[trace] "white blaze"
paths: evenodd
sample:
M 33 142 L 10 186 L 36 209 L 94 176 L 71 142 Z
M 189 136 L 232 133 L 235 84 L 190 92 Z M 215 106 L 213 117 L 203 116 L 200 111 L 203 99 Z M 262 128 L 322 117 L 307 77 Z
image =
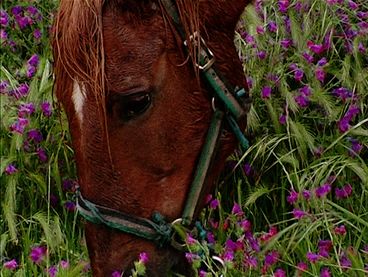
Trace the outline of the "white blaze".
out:
M 82 84 L 82 89 L 76 81 L 74 81 L 73 88 L 72 101 L 73 101 L 77 117 L 79 121 L 80 126 L 82 125 L 83 119 L 83 108 L 85 100 L 85 89 L 83 85 Z

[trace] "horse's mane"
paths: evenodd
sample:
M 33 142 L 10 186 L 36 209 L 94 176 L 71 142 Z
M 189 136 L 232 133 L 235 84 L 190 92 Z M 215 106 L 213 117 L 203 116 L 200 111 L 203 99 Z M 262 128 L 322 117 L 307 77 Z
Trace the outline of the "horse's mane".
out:
M 54 28 L 53 46 L 54 52 L 54 71 L 56 75 L 55 90 L 56 94 L 59 99 L 65 97 L 64 92 L 71 90 L 73 80 L 85 86 L 86 91 L 93 92 L 100 107 L 104 110 L 105 97 L 104 84 L 105 79 L 104 70 L 104 58 L 102 20 L 102 14 L 104 5 L 109 1 L 119 4 L 130 5 L 144 5 L 146 1 L 142 0 L 138 1 L 126 0 L 80 0 L 76 1 L 62 0 L 60 4 L 59 11 L 55 19 Z M 199 17 L 198 12 L 199 0 L 176 0 L 183 27 L 187 34 L 192 34 L 196 31 L 199 31 Z M 190 46 L 191 58 L 196 60 L 197 46 Z

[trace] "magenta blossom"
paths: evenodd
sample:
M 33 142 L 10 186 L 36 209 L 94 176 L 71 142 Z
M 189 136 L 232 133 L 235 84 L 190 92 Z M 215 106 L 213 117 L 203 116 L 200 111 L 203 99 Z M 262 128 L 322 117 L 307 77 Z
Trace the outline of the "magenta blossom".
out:
M 13 132 L 20 133 L 18 134 L 23 134 L 25 129 L 28 125 L 29 124 L 29 120 L 26 118 L 18 118 L 16 122 L 13 123 L 10 127 L 10 131 Z
M 307 252 L 306 256 L 307 258 L 311 263 L 315 263 L 320 260 L 320 256 L 318 254 L 311 252 Z
M 64 204 L 65 209 L 70 212 L 74 212 L 76 208 L 76 206 L 75 202 L 71 201 L 66 201 Z
M 275 33 L 277 31 L 278 27 L 275 21 L 270 21 L 268 24 L 268 29 L 270 32 L 274 32 Z
M 36 152 L 38 157 L 41 162 L 46 162 L 48 161 L 48 157 L 46 152 L 44 148 L 40 147 L 39 147 Z
M 33 141 L 35 144 L 39 144 L 43 139 L 42 133 L 37 129 L 32 129 L 27 132 L 27 137 L 29 141 Z
M 305 199 L 308 200 L 309 200 L 311 196 L 311 192 L 308 190 L 303 190 L 302 194 Z
M 297 265 L 297 269 L 300 271 L 307 271 L 308 269 L 308 265 L 304 262 L 299 262 Z
M 111 275 L 111 277 L 121 277 L 122 275 L 123 274 L 119 271 L 113 271 Z
M 341 188 L 335 188 L 335 194 L 337 199 L 344 199 L 349 197 L 352 193 L 352 186 L 350 184 L 346 184 Z
M 240 217 L 244 215 L 244 211 L 243 213 L 241 206 L 238 204 L 234 202 L 233 209 L 232 207 L 232 211 L 231 213 L 237 216 L 241 216 Z
M 326 75 L 326 74 L 323 68 L 321 67 L 317 67 L 315 71 L 315 75 L 317 79 L 318 80 L 322 83 L 324 82 Z
M 329 269 L 325 267 L 323 268 L 322 269 L 320 273 L 320 277 L 331 277 L 331 273 Z
M 11 270 L 15 270 L 18 266 L 18 264 L 16 260 L 15 259 L 11 259 L 13 260 L 8 261 L 3 264 L 4 268 Z
M 50 103 L 46 101 L 42 103 L 41 104 L 41 109 L 44 116 L 49 117 L 51 116 L 52 112 L 52 108 Z
M 145 252 L 141 252 L 139 255 L 139 262 L 145 264 L 149 261 L 149 257 L 147 253 Z
M 272 88 L 268 86 L 267 86 L 263 87 L 263 88 L 261 92 L 261 97 L 264 99 L 270 99 L 271 96 Z
M 272 275 L 275 277 L 286 277 L 286 272 L 282 269 L 278 268 L 280 269 L 276 269 L 275 273 Z
M 34 114 L 35 108 L 33 103 L 24 103 L 20 105 L 18 111 L 18 116 L 20 117 L 24 117 L 28 115 L 31 115 L 33 112 Z
M 326 183 L 321 186 L 315 189 L 315 194 L 318 198 L 322 198 L 326 196 L 331 190 L 331 185 L 328 183 Z
M 293 204 L 297 202 L 299 195 L 294 189 L 292 189 L 287 197 L 287 202 L 290 202 L 288 203 Z
M 39 264 L 43 261 L 46 255 L 47 250 L 45 246 L 36 246 L 31 249 L 30 258 L 34 263 Z
M 279 258 L 279 253 L 276 251 L 272 251 L 267 253 L 264 260 L 264 264 L 266 267 L 270 267 L 271 266 L 277 262 Z
M 70 265 L 68 261 L 64 260 L 61 260 L 59 264 L 61 265 L 59 266 L 63 269 L 65 269 L 69 268 Z
M 51 277 L 55 277 L 57 274 L 58 270 L 56 266 L 55 265 L 50 267 L 49 267 L 47 271 L 49 276 Z
M 334 228 L 334 232 L 339 235 L 343 235 L 342 236 L 346 234 L 347 230 L 346 232 L 346 228 L 345 225 L 342 225 L 338 226 Z
M 314 53 L 317 54 L 321 54 L 325 50 L 323 45 L 321 44 L 316 44 L 311 41 L 308 41 L 307 44 L 308 48 Z
M 18 170 L 15 166 L 14 164 L 8 164 L 5 168 L 4 172 L 8 175 L 11 175 L 17 172 Z
M 211 209 L 217 209 L 219 205 L 219 200 L 217 199 L 213 199 L 210 203 L 210 205 L 209 205 Z
M 293 209 L 293 213 L 292 211 L 294 218 L 299 219 L 300 219 L 308 215 L 309 214 L 304 211 L 299 209 Z
M 314 57 L 308 53 L 306 52 L 304 52 L 302 56 L 303 56 L 303 57 L 309 64 L 313 63 L 314 59 Z

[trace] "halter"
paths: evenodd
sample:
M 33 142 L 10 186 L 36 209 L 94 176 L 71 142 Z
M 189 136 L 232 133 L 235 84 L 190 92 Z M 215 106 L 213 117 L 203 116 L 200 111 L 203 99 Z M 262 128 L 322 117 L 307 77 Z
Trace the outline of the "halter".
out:
M 249 110 L 251 102 L 249 94 L 244 88 L 234 87 L 218 74 L 213 66 L 215 62 L 215 58 L 212 52 L 207 46 L 203 38 L 198 35 L 198 33 L 194 33 L 190 38 L 195 43 L 199 43 L 200 47 L 199 60 L 196 64 L 200 71 L 200 76 L 212 93 L 212 106 L 214 111 L 194 176 L 181 218 L 180 218 L 169 224 L 160 213 L 154 212 L 151 220 L 134 216 L 102 206 L 93 203 L 83 197 L 78 187 L 76 191 L 77 209 L 82 216 L 87 220 L 95 224 L 103 224 L 110 228 L 114 229 L 149 240 L 154 241 L 160 248 L 169 245 L 180 248 L 174 239 L 175 233 L 183 234 L 182 229 L 193 224 L 193 216 L 199 201 L 199 199 L 215 159 L 222 130 L 225 119 L 244 151 L 249 147 L 248 141 L 244 136 L 237 122 L 243 118 Z M 176 5 L 174 0 L 161 0 L 162 5 L 170 16 L 177 30 L 182 37 L 186 46 L 185 34 L 181 26 Z M 197 229 L 203 234 L 203 229 L 196 223 Z M 214 103 L 219 103 L 218 107 Z

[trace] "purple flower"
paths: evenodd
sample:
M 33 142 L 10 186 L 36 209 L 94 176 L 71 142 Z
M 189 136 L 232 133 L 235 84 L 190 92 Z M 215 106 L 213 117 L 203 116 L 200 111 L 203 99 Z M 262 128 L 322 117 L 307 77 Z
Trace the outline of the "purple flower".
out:
M 271 32 L 276 32 L 278 28 L 278 27 L 275 21 L 270 21 L 268 24 L 268 30 Z
M 209 205 L 211 209 L 217 209 L 219 205 L 219 200 L 217 199 L 213 199 L 210 203 L 210 205 Z
M 5 93 L 9 85 L 10 84 L 6 81 L 1 81 L 0 84 L 0 93 Z
M 280 269 L 276 269 L 275 273 L 272 275 L 275 277 L 286 277 L 286 272 L 282 269 L 278 268 Z
M 355 10 L 359 8 L 359 5 L 354 2 L 355 1 L 349 0 L 348 3 L 350 9 Z
M 63 179 L 62 186 L 64 191 L 74 191 L 74 189 L 76 185 L 76 181 L 75 181 L 71 179 L 65 179 L 64 181 Z
M 308 260 L 312 263 L 316 263 L 320 258 L 321 257 L 317 254 L 312 252 L 307 252 L 306 256 Z
M 75 202 L 71 201 L 66 201 L 64 204 L 65 209 L 70 212 L 74 212 L 76 208 L 76 206 Z
M 288 9 L 289 5 L 289 0 L 280 0 L 278 1 L 279 11 L 282 13 L 286 13 Z
M 299 194 L 293 189 L 292 189 L 287 197 L 287 202 L 290 202 L 288 203 L 293 204 L 297 202 Z
M 61 260 L 59 264 L 61 265 L 59 266 L 63 269 L 65 269 L 69 268 L 69 262 L 65 260 Z
M 58 270 L 56 266 L 54 266 L 56 265 L 52 266 L 49 268 L 48 268 L 47 272 L 48 270 L 48 275 L 51 277 L 55 277 L 57 273 Z
M 277 262 L 279 257 L 279 253 L 276 251 L 272 251 L 267 253 L 264 260 L 264 264 L 266 267 L 270 267 L 271 266 Z
M 304 262 L 299 262 L 297 265 L 297 269 L 300 271 L 307 271 L 308 269 L 308 265 Z
M 294 97 L 295 102 L 302 108 L 304 108 L 308 107 L 310 101 L 309 98 L 303 95 L 298 95 Z
M 28 84 L 24 83 L 22 84 L 16 89 L 16 93 L 15 97 L 18 98 L 23 97 L 21 96 L 25 96 L 27 95 L 29 91 L 29 87 Z
M 314 57 L 308 53 L 306 52 L 303 53 L 303 57 L 309 64 L 313 63 L 314 59 Z
M 234 203 L 232 210 L 232 212 L 231 213 L 237 216 L 243 216 L 244 214 L 240 205 L 236 203 Z
M 141 252 L 139 255 L 139 262 L 145 264 L 149 261 L 149 257 L 147 253 L 145 252 Z
M 11 13 L 15 16 L 20 15 L 22 12 L 22 7 L 17 5 L 17 6 L 12 7 L 11 9 Z
M 46 102 L 41 103 L 41 109 L 44 116 L 49 117 L 51 116 L 52 112 L 51 104 L 49 102 L 45 101 Z
M 281 125 L 285 125 L 287 120 L 287 115 L 285 114 L 281 114 L 279 118 L 279 122 Z
M 256 268 L 258 266 L 258 262 L 257 258 L 252 256 L 249 256 L 244 259 L 244 263 L 247 267 L 252 268 Z
M 234 257 L 234 252 L 230 250 L 226 250 L 224 254 L 223 253 L 222 257 L 225 262 L 229 262 L 233 261 Z
M 298 69 L 295 70 L 294 75 L 295 80 L 300 82 L 303 78 L 304 76 L 304 72 L 303 70 L 298 68 Z
M 334 228 L 334 232 L 339 235 L 345 235 L 346 233 L 346 229 L 345 225 L 341 225 L 339 226 L 338 226 Z
M 322 83 L 324 82 L 326 74 L 323 68 L 321 67 L 317 67 L 315 71 L 315 75 L 317 79 L 318 80 Z
M 0 26 L 5 27 L 7 27 L 9 23 L 9 16 L 5 10 L 0 10 Z
M 321 67 L 327 64 L 327 59 L 324 57 L 318 61 L 317 64 L 317 65 Z
M 327 183 L 326 183 L 321 186 L 315 189 L 315 193 L 318 198 L 322 198 L 326 196 L 331 190 L 331 184 Z
M 294 218 L 299 219 L 300 219 L 308 215 L 305 211 L 298 209 L 293 209 L 293 213 L 292 211 Z
M 31 65 L 35 67 L 37 67 L 39 64 L 39 56 L 37 54 L 33 54 L 27 62 L 27 64 Z
M 47 162 L 48 159 L 46 151 L 42 147 L 38 147 L 36 152 L 38 157 L 41 162 Z
M 342 118 L 337 122 L 338 128 L 341 134 L 342 133 L 343 133 L 349 130 L 350 128 L 349 119 L 345 117 Z
M 23 16 L 18 16 L 15 18 L 18 25 L 20 29 L 23 29 L 33 24 L 33 22 L 31 18 L 27 16 L 21 17 Z
M 251 230 L 251 226 L 252 226 L 250 221 L 246 219 L 245 219 L 239 222 L 241 223 L 239 223 L 240 227 L 244 230 L 242 231 L 247 232 Z
M 35 29 L 33 33 L 33 37 L 37 40 L 39 40 L 41 38 L 42 34 L 40 30 L 41 29 Z
M 199 259 L 199 256 L 197 254 L 191 253 L 185 253 L 185 258 L 187 259 L 188 263 L 192 264 L 195 260 Z
M 308 200 L 309 200 L 311 196 L 311 192 L 308 190 L 303 190 L 302 194 L 305 199 Z
M 23 134 L 24 131 L 26 126 L 29 124 L 29 120 L 26 118 L 18 118 L 16 122 L 13 123 L 10 127 L 10 131 L 15 132 L 21 134 Z
M 8 35 L 7 33 L 4 29 L 0 29 L 0 39 L 1 43 L 6 43 L 4 42 L 8 39 Z
M 353 92 L 348 89 L 343 87 L 339 87 L 341 88 L 334 89 L 332 93 L 333 96 L 340 98 L 344 102 L 348 99 L 352 98 L 353 96 Z
M 287 49 L 291 46 L 293 45 L 293 41 L 290 39 L 285 39 L 280 41 L 280 45 L 285 49 Z
M 361 41 L 360 43 L 359 41 L 358 47 L 358 51 L 363 54 L 365 54 L 366 50 L 366 49 Z
M 185 240 L 186 244 L 190 245 L 188 246 L 196 244 L 197 242 L 197 240 L 193 238 L 191 234 L 189 233 L 188 233 Z
M 348 110 L 346 114 L 345 113 L 345 117 L 346 117 L 350 120 L 351 120 L 357 115 L 360 113 L 360 108 L 355 105 L 351 105 Z
M 262 51 L 258 51 L 257 55 L 260 60 L 261 60 L 265 59 L 267 55 L 265 51 L 261 50 Z
M 352 263 L 347 257 L 344 253 L 340 258 L 339 261 L 340 259 L 340 263 L 343 268 L 351 268 L 352 264 Z
M 28 65 L 27 68 L 26 72 L 26 76 L 27 78 L 31 78 L 35 75 L 36 71 L 36 68 L 34 66 Z
M 18 110 L 18 116 L 21 117 L 25 117 L 27 115 L 31 115 L 35 110 L 34 104 L 32 103 L 24 103 L 22 104 L 21 104 Z
M 214 234 L 210 232 L 207 232 L 207 237 L 206 235 L 208 243 L 213 244 L 217 243 L 216 242 Z
M 253 176 L 254 172 L 254 170 L 252 166 L 248 163 L 245 163 L 243 167 L 244 172 L 247 177 L 249 177 Z
M 325 267 L 323 268 L 322 269 L 320 273 L 320 277 L 331 277 L 331 274 L 329 269 Z
M 17 172 L 19 170 L 12 164 L 8 164 L 5 168 L 4 172 L 8 175 L 11 175 Z
M 28 131 L 27 136 L 27 137 L 29 141 L 33 141 L 35 144 L 39 144 L 43 139 L 42 133 L 37 129 L 32 129 Z
M 262 26 L 257 26 L 256 29 L 257 34 L 264 34 L 265 32 L 264 27 Z
M 3 264 L 4 268 L 11 270 L 13 270 L 17 268 L 18 266 L 17 261 L 15 259 L 11 259 L 13 260 L 8 261 Z
M 121 274 L 123 274 L 119 271 L 114 271 L 113 273 L 112 271 L 111 277 L 121 277 Z
M 46 247 L 42 246 L 36 246 L 31 249 L 30 258 L 34 263 L 39 264 L 43 261 L 46 255 L 47 250 Z
M 245 233 L 245 237 L 249 243 L 249 244 L 254 251 L 259 252 L 260 250 L 260 246 L 258 241 L 253 235 L 250 231 L 248 231 Z
M 351 148 L 349 150 L 349 155 L 352 157 L 354 157 L 360 154 L 360 153 L 363 148 L 362 144 L 356 139 L 351 138 L 350 140 L 351 144 Z
M 318 247 L 319 251 L 318 254 L 322 257 L 328 258 L 329 257 L 329 253 L 332 247 L 332 242 L 329 240 L 320 240 L 318 243 Z
M 323 45 L 321 44 L 316 44 L 311 41 L 308 41 L 307 44 L 308 48 L 314 53 L 317 54 L 321 54 L 325 50 Z
M 261 92 L 261 97 L 264 99 L 269 99 L 271 96 L 272 88 L 268 86 L 267 86 L 263 87 L 263 88 Z
M 352 186 L 350 184 L 346 184 L 341 188 L 335 188 L 335 194 L 337 199 L 345 199 L 349 197 L 352 193 Z

